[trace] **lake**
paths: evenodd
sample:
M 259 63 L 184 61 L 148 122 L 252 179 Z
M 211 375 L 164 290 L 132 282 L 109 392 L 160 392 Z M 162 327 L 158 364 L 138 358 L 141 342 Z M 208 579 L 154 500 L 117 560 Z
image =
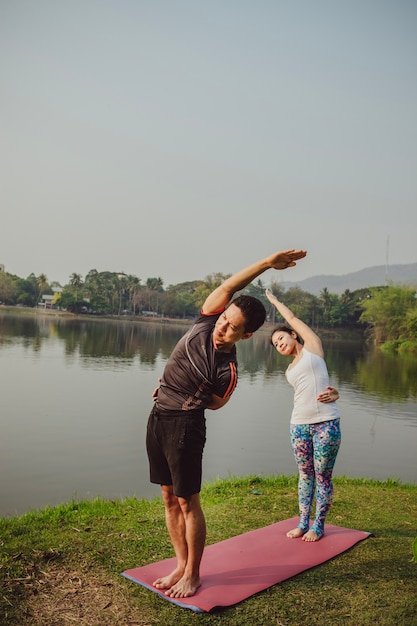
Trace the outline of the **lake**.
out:
M 151 394 L 175 343 L 188 327 L 181 324 L 60 318 L 44 315 L 11 315 L 0 312 L 1 437 L 0 442 L 0 516 L 7 517 L 50 505 L 98 496 L 117 499 L 129 496 L 149 498 L 159 495 L 160 488 L 149 483 L 145 439 L 146 423 L 152 404 Z M 386 356 L 357 340 L 339 339 L 324 341 L 331 382 L 339 389 L 342 418 L 342 443 L 335 469 L 335 476 L 364 477 L 383 480 L 394 478 L 409 483 L 417 483 L 417 358 Z M 238 344 L 239 385 L 228 405 L 217 412 L 207 411 L 207 441 L 203 462 L 204 480 L 241 475 L 296 474 L 296 468 L 289 442 L 289 424 L 293 393 L 283 374 L 289 361 L 277 354 L 269 342 L 269 331 L 260 330 L 249 340 Z

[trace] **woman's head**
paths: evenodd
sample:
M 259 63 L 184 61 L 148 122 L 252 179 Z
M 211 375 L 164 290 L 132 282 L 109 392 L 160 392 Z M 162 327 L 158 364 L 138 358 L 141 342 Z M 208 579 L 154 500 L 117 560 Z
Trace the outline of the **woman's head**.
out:
M 291 327 L 284 324 L 280 324 L 272 331 L 271 338 L 271 343 L 279 353 L 285 355 L 289 356 L 294 354 L 297 350 L 297 344 L 302 345 L 301 339 L 300 339 L 295 331 Z

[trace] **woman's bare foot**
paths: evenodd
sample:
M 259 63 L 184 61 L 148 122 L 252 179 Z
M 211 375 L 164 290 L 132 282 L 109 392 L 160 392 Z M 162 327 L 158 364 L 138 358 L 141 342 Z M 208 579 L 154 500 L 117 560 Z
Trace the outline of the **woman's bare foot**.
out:
M 164 577 L 159 578 L 153 582 L 153 586 L 158 589 L 170 589 L 181 579 L 183 575 L 183 571 L 177 568 L 168 575 Z
M 320 540 L 321 536 L 321 535 L 316 534 L 313 530 L 309 530 L 302 538 L 303 541 L 310 542 L 314 542 Z
M 186 578 L 184 575 L 180 580 L 164 593 L 168 596 L 172 598 L 183 598 L 193 596 L 201 584 L 200 578 Z
M 297 528 L 294 529 L 287 532 L 287 537 L 290 538 L 297 538 L 302 537 L 304 533 L 303 530 L 297 527 Z

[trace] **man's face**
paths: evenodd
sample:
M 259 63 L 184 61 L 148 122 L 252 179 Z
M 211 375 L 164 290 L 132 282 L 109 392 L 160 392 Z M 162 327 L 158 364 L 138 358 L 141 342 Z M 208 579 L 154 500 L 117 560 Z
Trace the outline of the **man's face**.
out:
M 245 319 L 241 309 L 232 303 L 222 314 L 217 321 L 213 333 L 213 337 L 216 349 L 227 352 L 231 350 L 236 342 L 240 340 L 249 338 L 254 333 L 249 333 L 245 331 Z

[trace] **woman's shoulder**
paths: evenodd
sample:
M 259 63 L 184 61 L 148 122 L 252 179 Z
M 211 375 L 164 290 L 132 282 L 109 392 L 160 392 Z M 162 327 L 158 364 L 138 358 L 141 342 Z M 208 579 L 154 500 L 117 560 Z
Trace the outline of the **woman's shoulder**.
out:
M 324 353 L 321 340 L 319 336 L 314 333 L 310 336 L 305 338 L 304 343 L 304 348 L 311 353 L 324 358 Z
M 317 350 L 310 348 L 312 347 L 307 348 L 303 345 L 303 352 L 307 355 L 312 358 L 317 358 L 323 361 L 324 361 L 324 355 L 322 349 Z

